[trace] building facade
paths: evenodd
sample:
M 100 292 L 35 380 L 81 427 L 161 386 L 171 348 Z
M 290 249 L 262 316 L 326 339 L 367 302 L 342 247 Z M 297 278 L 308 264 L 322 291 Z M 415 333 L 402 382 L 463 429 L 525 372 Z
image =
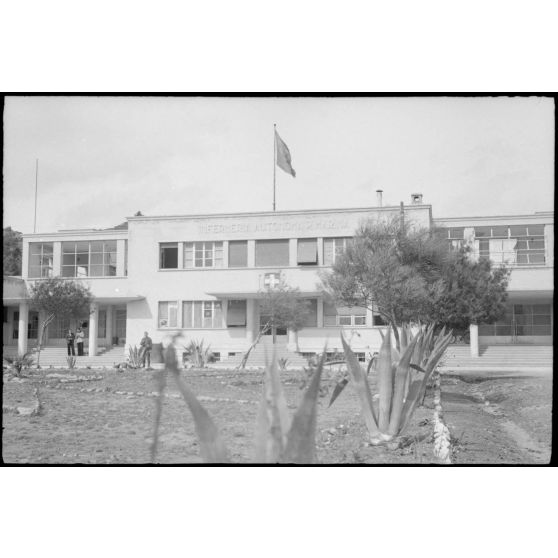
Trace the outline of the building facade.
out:
M 335 308 L 322 297 L 320 273 L 328 270 L 361 223 L 403 217 L 412 227 L 441 229 L 451 245 L 470 241 L 477 257 L 486 257 L 512 266 L 509 308 L 506 318 L 496 324 L 478 327 L 480 344 L 516 343 L 551 344 L 553 316 L 553 212 L 522 216 L 433 219 L 431 206 L 422 203 L 422 196 L 414 194 L 409 205 L 347 209 L 151 217 L 137 216 L 128 218 L 126 226 L 103 230 L 79 230 L 23 235 L 23 276 L 4 278 L 4 346 L 17 346 L 20 353 L 34 347 L 43 317 L 28 305 L 28 284 L 54 275 L 84 281 L 95 295 L 89 314 L 76 321 L 58 320 L 49 325 L 44 346 L 64 346 L 64 332 L 80 323 L 85 329 L 88 354 L 95 355 L 100 347 L 137 345 L 146 330 L 157 344 L 179 331 L 185 340 L 205 340 L 223 362 L 236 357 L 250 346 L 266 319 L 259 308 L 263 290 L 282 279 L 300 291 L 310 310 L 305 326 L 299 331 L 275 330 L 277 342 L 285 344 L 288 350 L 305 356 L 322 351 L 326 343 L 329 351 L 341 349 L 340 335 L 343 331 L 356 351 L 366 356 L 379 349 L 382 320 L 374 311 L 357 308 Z

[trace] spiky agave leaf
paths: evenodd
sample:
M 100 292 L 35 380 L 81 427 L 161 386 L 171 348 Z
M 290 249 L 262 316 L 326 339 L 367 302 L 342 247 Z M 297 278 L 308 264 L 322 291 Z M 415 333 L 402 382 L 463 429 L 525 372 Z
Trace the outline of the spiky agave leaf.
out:
M 421 401 L 423 400 L 425 395 L 427 382 L 433 371 L 449 345 L 451 341 L 452 335 L 450 331 L 439 343 L 435 343 L 435 347 L 433 350 L 424 366 L 425 372 L 420 392 L 419 399 Z
M 330 407 L 337 398 L 341 393 L 349 382 L 349 378 L 348 377 L 344 377 L 336 384 L 332 393 L 328 407 Z
M 379 435 L 378 426 L 374 413 L 372 398 L 367 378 L 362 369 L 358 360 L 349 346 L 342 333 L 341 339 L 346 357 L 349 372 L 355 389 L 359 397 L 362 413 L 368 430 L 372 440 L 377 439 Z
M 287 436 L 287 443 L 281 462 L 285 463 L 308 464 L 314 463 L 315 459 L 315 439 L 317 412 L 317 405 L 319 394 L 319 388 L 325 357 L 325 350 L 313 374 L 311 382 L 303 397 L 302 401 L 297 410 L 293 418 L 290 430 Z
M 277 463 L 284 451 L 291 422 L 286 401 L 280 380 L 274 351 L 273 351 L 271 363 L 266 363 L 264 374 L 263 391 L 257 418 L 256 429 L 256 442 L 255 461 L 259 463 Z
M 408 331 L 405 323 L 403 323 L 401 327 L 400 342 L 400 347 L 402 355 L 405 351 L 407 347 L 409 342 L 408 339 Z
M 398 435 L 400 436 L 403 434 L 407 427 L 418 402 L 421 389 L 423 383 L 422 379 L 412 380 L 409 388 L 409 392 L 401 413 L 401 420 Z
M 200 452 L 204 461 L 208 463 L 228 463 L 228 458 L 226 448 L 220 437 L 217 427 L 206 410 L 197 399 L 194 393 L 190 390 L 181 377 L 176 358 L 176 353 L 173 342 L 165 349 L 165 366 L 172 374 L 179 390 L 187 405 L 193 417 L 196 432 L 200 446 Z
M 379 406 L 378 428 L 381 433 L 385 435 L 388 429 L 393 391 L 392 353 L 391 341 L 391 327 L 389 327 L 381 346 L 378 361 L 378 376 Z
M 418 337 L 415 337 L 407 347 L 397 366 L 395 374 L 393 394 L 388 432 L 389 436 L 397 436 L 402 418 L 402 413 L 406 392 L 405 388 L 409 378 L 410 372 L 410 362 Z

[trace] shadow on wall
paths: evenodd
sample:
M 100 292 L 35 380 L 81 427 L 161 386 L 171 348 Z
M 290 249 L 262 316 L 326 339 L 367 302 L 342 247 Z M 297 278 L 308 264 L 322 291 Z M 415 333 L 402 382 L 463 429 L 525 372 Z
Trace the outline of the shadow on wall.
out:
M 130 302 L 127 305 L 127 319 L 145 319 L 149 320 L 153 319 L 153 315 L 149 306 L 146 300 L 142 300 L 138 301 Z

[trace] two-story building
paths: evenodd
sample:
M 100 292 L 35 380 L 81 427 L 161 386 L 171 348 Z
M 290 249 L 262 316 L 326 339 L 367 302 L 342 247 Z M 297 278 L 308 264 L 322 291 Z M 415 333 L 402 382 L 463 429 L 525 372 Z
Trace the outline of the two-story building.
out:
M 422 203 L 421 195 L 414 195 L 409 205 L 347 209 L 264 212 L 225 214 L 128 217 L 126 224 L 107 230 L 74 230 L 48 234 L 24 234 L 22 278 L 4 278 L 4 347 L 17 345 L 20 354 L 35 344 L 43 317 L 29 306 L 28 285 L 45 277 L 59 276 L 86 282 L 95 297 L 88 315 L 77 320 L 86 329 L 86 349 L 94 356 L 100 347 L 138 343 L 146 330 L 157 344 L 178 331 L 187 339 L 205 340 L 223 362 L 248 349 L 266 318 L 259 309 L 263 291 L 281 278 L 300 291 L 311 309 L 305 325 L 299 332 L 280 330 L 272 332 L 290 351 L 305 355 L 322 351 L 326 341 L 330 350 L 340 349 L 340 331 L 351 337 L 354 350 L 367 355 L 379 349 L 381 318 L 371 310 L 333 307 L 322 297 L 319 272 L 328 270 L 361 223 L 402 217 L 414 228 L 447 228 L 449 243 L 472 242 L 477 255 L 512 265 L 509 311 L 501 323 L 479 326 L 480 343 L 552 343 L 553 260 L 553 212 L 521 216 L 510 216 L 433 219 L 431 206 Z M 62 346 L 67 328 L 75 328 L 78 322 L 60 319 L 49 325 L 44 346 Z

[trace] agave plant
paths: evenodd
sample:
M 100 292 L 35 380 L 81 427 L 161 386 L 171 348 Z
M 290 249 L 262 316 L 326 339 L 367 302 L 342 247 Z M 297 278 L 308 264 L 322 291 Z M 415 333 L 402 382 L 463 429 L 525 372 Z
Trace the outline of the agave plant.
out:
M 319 387 L 323 366 L 323 357 L 319 362 L 311 381 L 294 416 L 290 416 L 280 380 L 276 356 L 266 365 L 264 374 L 263 391 L 257 418 L 255 441 L 255 463 L 315 463 L 315 438 Z M 163 399 L 163 391 L 166 385 L 166 375 L 170 372 L 193 417 L 196 433 L 198 437 L 201 456 L 206 463 L 225 463 L 229 461 L 228 454 L 217 427 L 211 417 L 181 377 L 173 341 L 165 350 L 165 369 L 158 377 L 159 396 L 157 402 L 155 427 L 151 457 L 155 461 L 158 437 L 158 429 Z
M 210 345 L 204 347 L 204 341 L 191 340 L 188 345 L 183 347 L 184 349 L 183 358 L 185 362 L 190 362 L 193 367 L 198 368 L 204 368 L 211 362 L 213 362 L 214 358 Z
M 31 352 L 27 352 L 21 356 L 4 356 L 3 358 L 14 371 L 17 376 L 19 376 L 23 370 L 32 366 L 34 362 L 34 358 Z
M 376 399 L 372 395 L 366 374 L 343 336 L 341 340 L 343 345 L 350 378 L 359 396 L 361 407 L 372 444 L 390 441 L 401 436 L 409 424 L 412 415 L 418 403 L 424 395 L 427 382 L 451 340 L 451 334 L 441 333 L 434 338 L 434 325 L 422 328 L 414 337 L 409 326 L 402 328 L 401 341 L 401 354 L 391 346 L 391 328 L 385 333 L 376 364 L 378 393 Z
M 136 346 L 132 347 L 130 344 L 128 351 L 128 367 L 135 369 L 142 367 L 142 351 Z

